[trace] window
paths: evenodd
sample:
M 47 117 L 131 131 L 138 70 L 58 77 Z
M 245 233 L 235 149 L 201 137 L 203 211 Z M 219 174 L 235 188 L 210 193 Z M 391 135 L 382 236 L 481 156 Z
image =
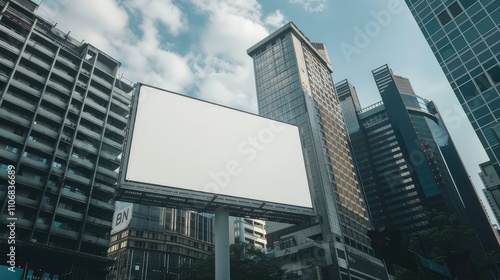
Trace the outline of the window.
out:
M 478 1 L 476 0 L 460 0 L 461 3 L 464 8 L 466 9 Z
M 439 14 L 438 17 L 439 20 L 442 26 L 443 26 L 450 22 L 451 20 L 451 18 L 446 10 L 445 10 Z
M 476 96 L 477 90 L 473 82 L 471 81 L 470 81 L 459 87 L 461 94 L 462 92 L 462 96 L 467 100 Z
M 492 86 L 490 82 L 487 78 L 485 74 L 481 74 L 474 79 L 480 90 L 480 91 L 484 91 L 488 89 Z
M 459 2 L 455 2 L 449 6 L 448 9 L 453 17 L 457 17 L 459 14 L 463 12 L 463 11 L 462 7 L 457 3 Z
M 492 81 L 496 84 L 500 83 L 500 67 L 497 65 L 487 71 Z

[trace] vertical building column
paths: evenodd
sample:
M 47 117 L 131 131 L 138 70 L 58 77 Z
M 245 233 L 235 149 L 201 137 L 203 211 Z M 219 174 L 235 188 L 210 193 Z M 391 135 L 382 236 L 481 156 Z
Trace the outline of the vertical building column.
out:
M 215 280 L 230 280 L 230 265 L 229 242 L 229 215 L 228 208 L 220 207 L 215 210 L 214 224 L 215 236 Z

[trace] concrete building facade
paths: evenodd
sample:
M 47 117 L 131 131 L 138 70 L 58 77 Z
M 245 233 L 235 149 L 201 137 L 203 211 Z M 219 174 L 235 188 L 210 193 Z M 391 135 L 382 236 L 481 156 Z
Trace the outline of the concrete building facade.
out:
M 36 3 L 24 0 L 0 1 L 0 201 L 0 222 L 4 228 L 9 215 L 17 218 L 15 232 L 17 256 L 16 264 L 22 272 L 24 279 L 103 279 L 111 262 L 106 256 L 114 206 L 114 198 L 119 166 L 133 85 L 118 77 L 120 62 L 91 45 L 77 41 L 48 21 L 35 15 Z M 8 170 L 15 170 L 15 213 L 11 214 L 8 206 L 7 187 Z M 2 253 L 7 245 L 7 232 L 2 230 L 0 236 Z M 0 258 L 4 266 L 6 257 L 3 253 Z
M 313 207 L 321 215 L 306 223 L 292 226 L 267 234 L 268 248 L 274 251 L 275 257 L 281 258 L 286 264 L 288 279 L 387 279 L 387 275 L 381 262 L 369 254 L 372 253 L 366 233 L 371 226 L 363 197 L 359 187 L 349 147 L 348 137 L 331 75 L 332 67 L 326 50 L 323 44 L 311 43 L 293 23 L 288 23 L 249 49 L 248 54 L 253 58 L 259 110 L 259 115 L 295 125 L 300 128 Z

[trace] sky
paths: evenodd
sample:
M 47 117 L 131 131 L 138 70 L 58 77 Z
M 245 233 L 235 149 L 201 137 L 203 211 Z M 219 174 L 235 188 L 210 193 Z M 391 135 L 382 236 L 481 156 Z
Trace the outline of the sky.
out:
M 57 24 L 58 28 L 65 32 L 71 31 L 70 35 L 79 41 L 84 40 L 122 62 L 120 73 L 130 81 L 140 82 L 257 114 L 257 107 L 252 59 L 246 54 L 246 50 L 286 23 L 292 21 L 311 41 L 325 43 L 333 66 L 333 79 L 335 83 L 345 79 L 355 86 L 362 106 L 366 107 L 381 100 L 371 71 L 387 63 L 395 74 L 409 78 L 417 95 L 435 102 L 467 168 L 470 177 L 478 190 L 484 187 L 478 175 L 479 169 L 478 164 L 489 160 L 432 52 L 403 0 L 206 0 L 33 0 L 41 4 L 37 11 L 39 15 Z M 478 192 L 483 199 L 482 191 Z

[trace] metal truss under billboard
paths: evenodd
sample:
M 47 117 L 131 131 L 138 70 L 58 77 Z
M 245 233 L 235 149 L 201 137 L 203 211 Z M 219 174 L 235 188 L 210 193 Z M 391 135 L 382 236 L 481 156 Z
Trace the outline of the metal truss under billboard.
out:
M 298 127 L 264 118 L 259 116 L 146 85 L 138 84 L 134 93 L 119 179 L 119 190 L 116 199 L 120 201 L 179 208 L 203 212 L 214 212 L 216 208 L 223 207 L 227 208 L 232 216 L 246 217 L 291 223 L 297 223 L 317 214 L 313 212 L 299 131 Z

